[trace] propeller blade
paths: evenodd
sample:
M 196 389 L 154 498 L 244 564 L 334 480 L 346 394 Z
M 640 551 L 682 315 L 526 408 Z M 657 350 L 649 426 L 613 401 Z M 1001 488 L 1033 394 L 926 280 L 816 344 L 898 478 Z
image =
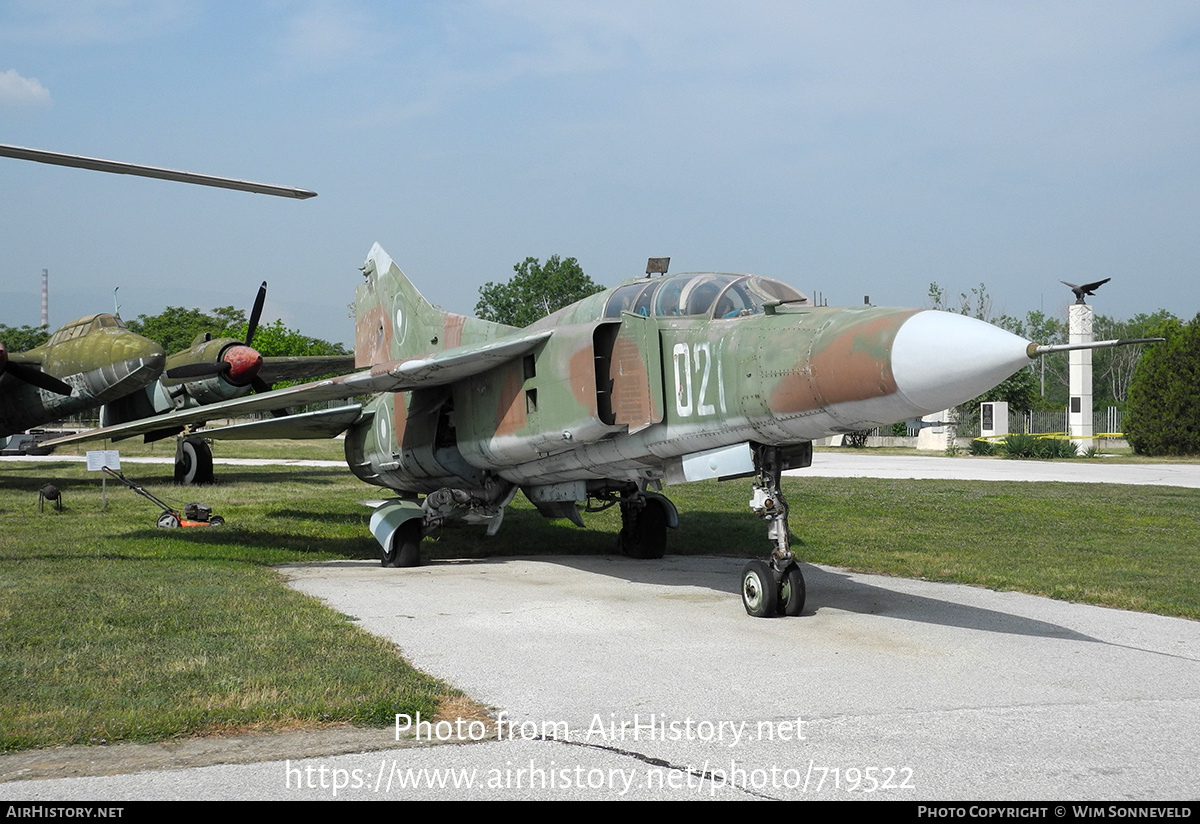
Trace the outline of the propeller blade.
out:
M 9 361 L 4 370 L 23 381 L 39 388 L 65 396 L 71 395 L 73 387 L 55 377 L 23 364 Z
M 256 376 L 251 383 L 254 392 L 257 394 L 271 391 L 272 386 Z M 277 418 L 287 417 L 289 414 L 286 408 L 271 410 L 271 415 Z
M 217 362 L 202 362 L 187 364 L 172 368 L 164 373 L 167 378 L 174 379 L 184 379 L 206 377 L 227 373 L 232 365 L 224 361 Z
M 244 343 L 248 346 L 250 346 L 256 331 L 260 318 L 265 300 L 267 288 L 267 282 L 263 281 L 258 291 L 250 317 Z

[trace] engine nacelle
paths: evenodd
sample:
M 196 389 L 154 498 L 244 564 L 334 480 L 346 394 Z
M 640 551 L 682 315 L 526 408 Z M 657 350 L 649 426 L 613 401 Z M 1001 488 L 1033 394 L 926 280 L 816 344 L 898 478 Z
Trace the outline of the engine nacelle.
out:
M 368 406 L 362 422 L 354 425 L 345 433 L 345 454 L 351 471 L 364 482 L 401 491 L 428 493 L 447 487 L 483 492 L 489 487 L 487 475 L 466 462 L 457 448 L 453 423 L 453 404 L 448 388 L 437 388 L 402 394 L 386 393 L 375 398 Z

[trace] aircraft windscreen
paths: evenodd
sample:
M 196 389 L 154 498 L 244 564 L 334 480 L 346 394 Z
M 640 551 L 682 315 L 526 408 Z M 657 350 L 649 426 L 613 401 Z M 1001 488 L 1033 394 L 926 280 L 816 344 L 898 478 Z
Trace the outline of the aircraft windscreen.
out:
M 616 289 L 606 305 L 604 317 L 618 317 L 624 310 L 644 316 L 654 315 L 660 317 L 707 316 L 717 319 L 764 313 L 764 304 L 770 302 L 807 302 L 806 296 L 784 283 L 764 277 L 743 275 L 704 273 L 676 276 L 627 284 Z

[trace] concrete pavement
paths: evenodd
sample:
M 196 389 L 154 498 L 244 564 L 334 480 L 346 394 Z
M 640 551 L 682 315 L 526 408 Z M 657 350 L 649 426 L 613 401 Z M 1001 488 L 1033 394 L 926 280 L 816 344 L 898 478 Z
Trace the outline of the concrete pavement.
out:
M 747 618 L 735 590 L 742 559 L 668 557 L 662 561 L 563 556 L 440 563 L 408 570 L 382 570 L 375 563 L 343 562 L 289 568 L 290 582 L 395 643 L 413 663 L 504 713 L 506 727 L 479 732 L 479 743 L 271 762 L 118 776 L 0 784 L 0 799 L 243 798 L 529 798 L 1166 799 L 1191 798 L 1200 791 L 1200 623 L 952 585 L 849 573 L 805 565 L 810 597 L 801 618 L 765 620 Z M 921 472 L 928 461 L 978 466 L 980 472 L 1039 472 L 1084 466 L 1094 481 L 1113 466 L 888 457 L 877 471 L 855 456 L 818 452 L 816 473 Z M 1184 472 L 1166 474 L 1174 485 L 1193 486 Z
M 796 476 L 943 479 L 998 481 L 1092 483 L 1159 485 L 1200 488 L 1200 463 L 1131 463 L 1075 460 L 1055 461 L 1012 460 L 1000 458 L 872 455 L 870 450 L 845 450 L 836 452 L 820 451 L 815 453 L 812 467 L 787 473 Z

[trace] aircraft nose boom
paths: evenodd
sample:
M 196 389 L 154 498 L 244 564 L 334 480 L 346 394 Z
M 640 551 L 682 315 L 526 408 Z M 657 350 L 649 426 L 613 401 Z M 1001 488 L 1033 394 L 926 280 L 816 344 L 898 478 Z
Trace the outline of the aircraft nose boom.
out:
M 1028 353 L 1029 342 L 1000 328 L 970 317 L 939 311 L 927 310 L 916 313 L 903 324 L 897 333 L 892 347 L 891 362 L 898 393 L 923 414 L 933 413 L 970 400 L 995 386 L 1031 362 Z

